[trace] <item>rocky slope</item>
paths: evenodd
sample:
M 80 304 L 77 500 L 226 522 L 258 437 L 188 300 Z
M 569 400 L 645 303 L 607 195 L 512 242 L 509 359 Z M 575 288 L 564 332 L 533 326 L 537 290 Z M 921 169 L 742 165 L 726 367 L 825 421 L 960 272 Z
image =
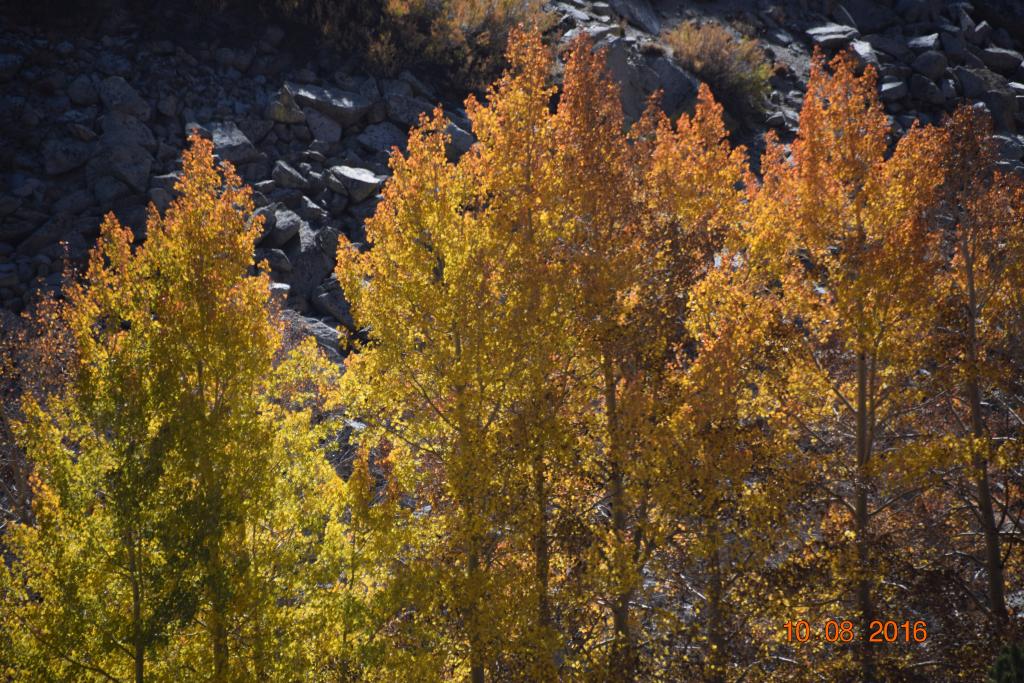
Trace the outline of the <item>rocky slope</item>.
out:
M 446 91 L 408 71 L 392 79 L 376 78 L 360 68 L 358 59 L 326 49 L 310 50 L 276 25 L 259 25 L 255 38 L 240 39 L 219 27 L 192 30 L 172 9 L 144 30 L 124 14 L 113 14 L 94 35 L 44 29 L 9 10 L 0 17 L 0 305 L 12 313 L 23 310 L 40 291 L 60 287 L 64 261 L 81 262 L 96 235 L 102 214 L 111 209 L 143 237 L 146 204 L 165 207 L 172 197 L 180 150 L 190 129 L 213 138 L 218 156 L 236 163 L 243 178 L 252 184 L 267 227 L 257 255 L 270 261 L 275 292 L 286 302 L 288 319 L 336 355 L 340 335 L 351 332 L 352 322 L 332 270 L 339 234 L 364 242 L 363 222 L 374 210 L 378 192 L 387 175 L 388 151 L 404 145 L 408 130 L 422 113 L 441 103 L 451 120 L 451 159 L 465 152 L 473 141 L 461 102 L 465 93 Z M 621 84 L 626 114 L 637 117 L 653 89 L 663 89 L 662 107 L 674 115 L 688 108 L 700 83 L 659 44 L 659 32 L 685 19 L 714 19 L 755 35 L 776 66 L 766 114 L 733 121 L 737 139 L 757 150 L 764 131 L 775 127 L 786 141 L 794 134 L 812 49 L 817 46 L 828 53 L 847 48 L 880 72 L 880 94 L 898 132 L 915 122 L 936 123 L 959 102 L 968 101 L 993 113 L 1006 168 L 1023 171 L 1024 139 L 1015 132 L 1024 122 L 1024 58 L 1019 51 L 1020 25 L 996 4 L 920 0 L 821 2 L 802 0 L 771 2 L 649 0 L 559 0 L 547 6 L 557 16 L 556 39 L 564 42 L 583 32 L 608 49 L 610 69 Z M 1007 27 L 991 23 L 1006 15 Z M 178 28 L 159 28 L 162 20 Z

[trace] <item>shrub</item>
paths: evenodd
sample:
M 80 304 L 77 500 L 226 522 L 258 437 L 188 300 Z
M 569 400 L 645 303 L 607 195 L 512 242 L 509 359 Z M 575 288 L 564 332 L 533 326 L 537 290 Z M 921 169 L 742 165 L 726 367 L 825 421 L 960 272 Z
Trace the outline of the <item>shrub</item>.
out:
M 381 30 L 369 46 L 369 53 L 376 66 L 386 72 L 426 61 L 442 69 L 453 81 L 471 88 L 481 88 L 494 79 L 505 65 L 504 54 L 509 32 L 519 24 L 541 28 L 546 16 L 541 10 L 541 0 L 385 0 Z
M 1019 644 L 1011 644 L 1006 647 L 995 662 L 989 675 L 989 682 L 994 683 L 1024 683 L 1024 648 Z
M 756 41 L 746 38 L 736 38 L 724 27 L 717 23 L 705 23 L 687 22 L 675 28 L 665 36 L 665 41 L 672 49 L 677 60 L 686 68 L 708 83 L 715 95 L 727 108 L 744 113 L 763 111 L 766 99 L 770 90 L 769 81 L 771 68 Z

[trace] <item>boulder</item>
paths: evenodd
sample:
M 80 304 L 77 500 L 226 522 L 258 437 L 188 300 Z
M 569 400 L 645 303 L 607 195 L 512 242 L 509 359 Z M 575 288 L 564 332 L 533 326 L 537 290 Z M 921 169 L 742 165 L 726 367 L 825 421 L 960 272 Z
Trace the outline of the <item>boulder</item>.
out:
M 122 181 L 137 193 L 144 193 L 149 185 L 149 177 L 153 161 L 152 156 L 143 147 L 135 145 L 123 145 L 112 148 L 108 152 L 107 158 L 111 173 L 114 177 Z
M 333 88 L 287 82 L 284 88 L 298 105 L 314 109 L 338 122 L 344 127 L 353 126 L 359 123 L 372 106 L 372 102 L 367 98 L 359 94 Z
M 58 175 L 78 168 L 85 164 L 91 156 L 94 150 L 94 146 L 81 141 L 66 139 L 56 139 L 50 138 L 43 143 L 42 148 L 45 172 L 49 175 Z
M 285 188 L 304 190 L 308 189 L 309 183 L 307 179 L 298 171 L 283 160 L 277 160 L 272 171 L 272 178 L 277 186 Z
M 861 35 L 856 28 L 833 23 L 829 23 L 823 25 L 810 28 L 806 32 L 814 44 L 825 50 L 832 50 L 837 49 L 847 44 Z
M 340 141 L 342 134 L 342 128 L 337 122 L 314 109 L 310 108 L 304 109 L 305 121 L 314 139 L 332 144 Z
M 118 112 L 112 112 L 101 117 L 100 125 L 103 132 L 100 138 L 101 146 L 111 148 L 128 145 L 133 145 L 142 147 L 148 151 L 153 152 L 157 149 L 156 140 L 150 128 L 135 117 Z
M 919 54 L 914 60 L 912 64 L 913 69 L 927 78 L 932 81 L 939 79 L 943 74 L 948 64 L 946 57 L 943 53 L 933 50 L 929 50 Z
M 278 208 L 274 213 L 274 219 L 270 228 L 267 238 L 271 245 L 276 246 L 282 246 L 298 234 L 302 226 L 306 224 L 304 220 L 294 212 L 288 209 L 282 208 Z
M 908 88 L 906 83 L 902 81 L 890 81 L 881 83 L 880 92 L 880 99 L 884 102 L 890 103 L 901 100 L 907 96 L 908 92 Z
M 72 103 L 81 106 L 87 106 L 95 104 L 99 101 L 99 94 L 91 79 L 85 75 L 80 75 L 73 80 L 68 87 L 67 94 Z
M 356 331 L 349 304 L 345 297 L 342 289 L 334 274 L 332 274 L 316 288 L 310 298 L 314 308 L 323 315 L 332 317 L 353 333 Z
M 340 335 L 336 329 L 317 319 L 306 317 L 295 311 L 285 308 L 281 313 L 281 318 L 291 330 L 295 334 L 301 337 L 311 336 L 315 338 L 320 348 L 324 350 L 326 356 L 335 363 L 341 363 L 342 359 L 339 349 Z
M 615 37 L 600 42 L 596 47 L 607 50 L 607 64 L 609 73 L 619 86 L 620 99 L 627 121 L 636 121 L 646 108 L 650 94 L 657 89 L 662 89 L 662 108 L 671 116 L 677 116 L 694 102 L 699 83 L 692 75 L 664 56 L 660 55 L 648 61 L 633 40 Z
M 652 35 L 658 35 L 661 30 L 661 24 L 649 0 L 610 0 L 610 5 L 614 12 L 631 24 Z
M 1020 67 L 1024 57 L 1018 52 L 1013 50 L 992 46 L 981 51 L 980 56 L 985 65 L 994 71 L 1005 74 L 1012 74 Z
M 405 133 L 392 123 L 386 121 L 370 125 L 356 137 L 356 142 L 365 150 L 372 153 L 389 153 L 394 146 L 402 150 L 405 149 L 407 141 Z
M 137 91 L 120 76 L 110 76 L 102 81 L 99 86 L 99 98 L 109 111 L 121 113 L 132 116 L 142 121 L 148 121 L 151 111 L 149 104 L 139 95 Z
M 868 43 L 876 50 L 884 53 L 898 59 L 902 59 L 911 53 L 911 50 L 903 40 L 889 35 L 875 34 L 863 36 L 863 40 Z
M 299 124 L 305 122 L 305 113 L 293 102 L 289 103 L 279 99 L 269 102 L 265 113 L 266 118 L 274 122 L 286 124 Z
M 209 128 L 214 146 L 214 151 L 220 159 L 225 160 L 237 165 L 257 160 L 263 157 L 249 139 L 232 120 L 218 123 L 211 124 Z
M 266 260 L 273 273 L 287 273 L 291 272 L 293 268 L 292 264 L 285 253 L 280 249 L 276 248 L 262 249 L 255 250 L 255 257 L 256 261 Z
M 856 28 L 863 33 L 872 33 L 883 30 L 898 21 L 897 15 L 888 7 L 874 0 L 844 0 L 843 6 L 852 20 Z
M 941 48 L 938 32 L 912 38 L 907 43 L 908 47 L 913 51 L 917 52 L 934 51 Z
M 451 161 L 456 161 L 464 154 L 469 151 L 475 141 L 473 135 L 450 120 L 444 132 L 450 137 L 446 144 L 446 157 Z
M 410 96 L 400 95 L 390 95 L 385 98 L 386 112 L 389 120 L 406 128 L 410 128 L 418 124 L 420 115 L 424 113 L 429 114 L 434 107 L 428 101 Z
M 379 176 L 367 169 L 339 165 L 329 169 L 325 176 L 325 181 L 328 187 L 339 194 L 347 194 L 353 202 L 359 202 L 375 194 L 386 179 L 384 176 Z
M 910 84 L 910 91 L 912 96 L 918 100 L 933 105 L 939 105 L 944 104 L 945 98 L 942 92 L 933 80 L 921 74 L 915 74 L 911 77 Z

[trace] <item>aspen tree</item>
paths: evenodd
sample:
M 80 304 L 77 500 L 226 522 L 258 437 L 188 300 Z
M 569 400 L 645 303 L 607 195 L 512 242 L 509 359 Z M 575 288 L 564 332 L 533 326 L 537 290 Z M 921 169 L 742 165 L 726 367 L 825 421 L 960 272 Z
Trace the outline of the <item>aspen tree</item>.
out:
M 878 578 L 873 571 L 870 497 L 881 467 L 875 455 L 902 446 L 896 421 L 909 419 L 923 395 L 915 379 L 924 361 L 926 343 L 937 304 L 930 260 L 935 258 L 936 237 L 925 220 L 942 180 L 942 132 L 916 127 L 901 139 L 887 159 L 887 121 L 877 98 L 875 72 L 870 67 L 858 77 L 850 57 L 842 55 L 831 61 L 829 74 L 820 56 L 815 59 L 791 160 L 771 140 L 763 162 L 765 183 L 754 208 L 758 233 L 751 243 L 752 259 L 774 259 L 794 324 L 801 331 L 804 371 L 796 379 L 808 396 L 826 397 L 813 420 L 828 420 L 833 415 L 852 422 L 852 439 L 847 452 L 835 454 L 851 481 L 853 502 L 837 499 L 848 510 L 855 549 L 854 601 L 858 619 L 860 677 L 866 683 L 879 679 L 875 651 L 868 641 L 870 622 L 877 616 L 872 591 Z
M 333 476 L 318 446 L 330 424 L 311 425 L 313 410 L 332 404 L 333 369 L 309 340 L 285 355 L 279 323 L 272 318 L 267 275 L 249 276 L 260 221 L 250 221 L 252 200 L 229 164 L 214 167 L 211 143 L 193 135 L 177 188 L 181 194 L 162 217 L 151 206 L 145 245 L 133 248 L 133 233 L 108 216 L 82 282 L 70 286 L 62 313 L 75 347 L 73 379 L 65 390 L 43 401 L 28 400 L 18 435 L 35 467 L 34 494 L 35 525 L 16 525 L 7 539 L 16 559 L 4 581 L 5 622 L 18 629 L 26 668 L 38 677 L 63 679 L 291 679 L 305 664 L 294 640 L 301 631 L 300 597 L 313 588 L 306 569 L 330 507 Z

